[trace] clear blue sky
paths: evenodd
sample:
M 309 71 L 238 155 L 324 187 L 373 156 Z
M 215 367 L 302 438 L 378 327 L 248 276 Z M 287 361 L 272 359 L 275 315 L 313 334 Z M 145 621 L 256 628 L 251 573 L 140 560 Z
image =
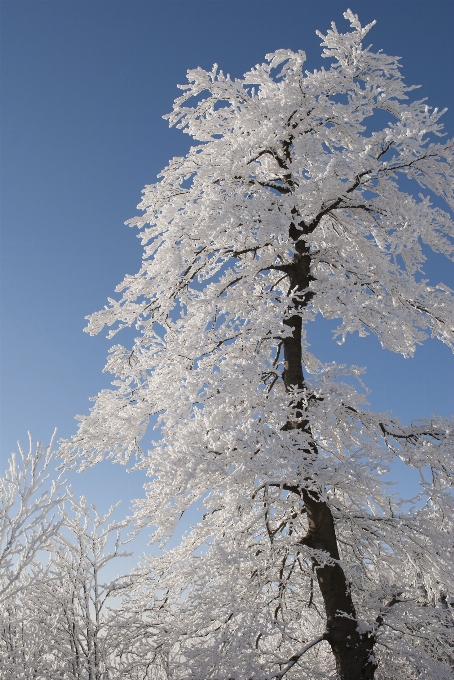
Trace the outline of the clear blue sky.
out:
M 305 49 L 310 70 L 322 64 L 316 29 L 325 32 L 333 19 L 342 31 L 348 27 L 341 15 L 349 6 L 364 23 L 378 19 L 369 37 L 375 48 L 401 57 L 407 82 L 422 85 L 416 96 L 427 96 L 430 105 L 450 108 L 444 119 L 448 134 L 454 135 L 453 68 L 454 3 L 450 0 L 343 0 L 139 0 L 2 0 L 1 5 L 2 170 L 1 183 L 1 468 L 18 440 L 25 441 L 28 428 L 37 438 L 47 441 L 56 425 L 61 436 L 69 436 L 76 430 L 75 414 L 89 411 L 89 398 L 109 384 L 109 376 L 101 373 L 110 342 L 103 337 L 92 338 L 83 332 L 84 316 L 101 308 L 126 273 L 134 273 L 140 267 L 141 247 L 133 231 L 122 224 L 135 214 L 142 187 L 153 180 L 170 157 L 186 153 L 190 139 L 160 118 L 168 112 L 189 67 L 211 68 L 214 61 L 233 76 L 239 76 L 277 48 Z M 372 390 L 371 406 L 378 410 L 390 409 L 405 421 L 434 413 L 449 415 L 453 410 L 454 361 L 447 348 L 430 340 L 410 361 L 381 349 L 377 340 L 352 337 L 340 348 L 330 338 L 329 324 L 320 324 L 313 330 L 315 352 L 323 359 L 368 366 L 366 382 Z M 103 504 L 140 495 L 140 479 L 124 473 L 124 469 L 106 464 L 77 478 L 76 489 Z M 431 280 L 454 286 L 453 275 L 440 257 L 428 261 L 427 273 Z

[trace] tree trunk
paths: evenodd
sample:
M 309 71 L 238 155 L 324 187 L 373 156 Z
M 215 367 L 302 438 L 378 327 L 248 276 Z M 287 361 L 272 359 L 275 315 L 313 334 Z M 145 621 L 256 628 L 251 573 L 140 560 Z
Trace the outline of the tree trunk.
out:
M 345 575 L 339 563 L 331 565 L 322 565 L 314 559 L 318 583 L 324 602 L 327 620 L 327 633 L 326 638 L 330 645 L 336 661 L 336 668 L 341 680 L 372 680 L 375 674 L 376 664 L 373 654 L 375 640 L 373 636 L 357 631 L 358 624 L 355 609 Z M 337 542 L 333 517 L 329 506 L 321 499 L 319 491 L 302 489 L 302 495 L 308 519 L 308 531 L 302 542 L 305 546 L 326 552 L 332 559 L 338 561 L 340 557 Z M 284 352 L 284 382 L 287 389 L 291 387 L 304 388 L 304 377 L 302 369 L 302 318 L 296 314 L 286 319 L 284 323 L 292 329 L 292 336 L 283 340 Z M 307 289 L 311 280 L 310 269 L 311 260 L 309 250 L 303 240 L 296 242 L 296 251 L 294 261 L 286 270 L 289 277 L 291 290 L 301 292 Z M 304 418 L 303 404 L 297 404 L 296 408 L 301 407 L 301 411 L 297 411 L 298 421 L 290 421 L 286 424 L 287 429 L 302 429 L 311 436 L 310 425 Z M 295 307 L 300 308 L 307 305 L 313 294 L 307 292 L 294 300 Z M 316 444 L 312 441 L 306 453 L 310 457 L 317 454 Z M 293 237 L 292 230 L 300 232 L 292 225 L 289 234 Z

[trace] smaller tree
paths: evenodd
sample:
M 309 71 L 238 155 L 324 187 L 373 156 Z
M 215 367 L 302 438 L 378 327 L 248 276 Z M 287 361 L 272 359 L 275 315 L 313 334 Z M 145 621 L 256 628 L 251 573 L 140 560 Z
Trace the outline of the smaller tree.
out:
M 34 563 L 20 574 L 19 580 L 21 587 L 5 600 L 0 611 L 0 677 L 4 680 L 61 680 L 63 676 L 59 668 L 59 660 L 53 653 L 56 625 L 55 612 L 48 602 L 42 599 L 43 585 L 49 581 L 49 572 L 41 563 Z
M 51 618 L 56 621 L 52 651 L 55 658 L 59 659 L 59 667 L 63 677 L 73 680 L 104 680 L 109 677 L 110 649 L 108 630 L 108 606 L 113 600 L 130 582 L 127 578 L 118 577 L 108 582 L 102 580 L 104 570 L 114 559 L 132 555 L 121 550 L 121 530 L 128 525 L 128 520 L 110 522 L 115 505 L 104 516 L 100 515 L 94 506 L 89 507 L 84 496 L 78 502 L 71 496 L 71 511 L 63 510 L 63 525 L 51 548 L 50 565 L 51 578 L 38 594 L 39 608 L 48 610 Z M 113 547 L 108 546 L 113 536 L 114 542 Z
M 89 507 L 84 496 L 78 501 L 68 492 L 70 504 L 68 510 L 62 505 L 59 531 L 46 546 L 47 556 L 23 569 L 19 578 L 21 587 L 11 591 L 0 614 L 0 676 L 8 680 L 102 680 L 121 676 L 114 661 L 114 647 L 110 631 L 115 615 L 108 612 L 108 605 L 113 603 L 114 598 L 130 584 L 131 578 L 118 577 L 108 582 L 102 580 L 106 568 L 114 559 L 131 555 L 120 550 L 121 542 L 120 531 L 128 524 L 128 520 L 110 522 L 114 507 L 101 517 L 94 506 Z
M 52 449 L 56 430 L 48 446 L 38 442 L 35 446 L 29 432 L 29 448 L 27 454 L 18 442 L 19 455 L 12 454 L 5 475 L 0 478 L 0 606 L 25 586 L 25 582 L 21 577 L 25 569 L 31 565 L 39 551 L 47 548 L 50 541 L 59 531 L 62 521 L 54 512 L 60 507 L 65 494 L 61 494 L 64 484 L 61 473 L 51 479 L 52 466 L 55 461 Z

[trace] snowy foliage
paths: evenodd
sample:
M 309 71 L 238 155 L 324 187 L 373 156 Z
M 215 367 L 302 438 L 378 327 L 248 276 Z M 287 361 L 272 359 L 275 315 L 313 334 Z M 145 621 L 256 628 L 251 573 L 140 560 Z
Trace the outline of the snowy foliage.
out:
M 366 678 L 451 678 L 453 670 L 452 569 L 453 468 L 452 423 L 437 417 L 405 427 L 389 415 L 369 411 L 358 368 L 321 363 L 310 351 L 304 328 L 318 314 L 340 320 L 336 335 L 342 342 L 349 333 L 375 334 L 384 347 L 408 357 L 430 335 L 453 347 L 452 291 L 444 284 L 430 285 L 424 277 L 424 245 L 452 259 L 453 144 L 443 137 L 439 111 L 410 96 L 396 59 L 361 45 L 368 31 L 349 10 L 350 31 L 341 35 L 335 25 L 322 37 L 323 56 L 333 60 L 327 69 L 304 72 L 305 53 L 280 49 L 236 81 L 217 70 L 192 69 L 168 120 L 197 141 L 185 157 L 173 158 L 157 183 L 146 187 L 140 207 L 145 213 L 129 223 L 139 227 L 145 250 L 142 270 L 119 285 L 120 298 L 90 318 L 89 333 L 135 325 L 140 333 L 131 349 L 113 346 L 106 368 L 115 376 L 113 389 L 100 392 L 89 417 L 82 417 L 78 434 L 60 449 L 67 461 L 89 466 L 107 456 L 125 464 L 133 454 L 150 476 L 145 499 L 136 502 L 137 525 L 157 526 L 153 539 L 165 545 L 183 514 L 196 502 L 204 509 L 204 517 L 179 546 L 144 563 L 118 617 L 118 643 L 134 668 L 142 668 L 145 676 L 177 679 Z M 421 473 L 422 491 L 409 510 L 386 490 L 381 477 L 396 456 Z M 329 601 L 322 584 L 325 574 L 335 575 L 348 609 Z M 351 670 L 339 650 L 349 647 L 350 634 L 335 638 L 350 625 L 353 654 L 362 658 L 363 676 Z M 138 446 L 152 419 L 157 438 L 148 452 Z M 389 122 L 380 131 L 368 132 L 375 112 L 386 112 Z M 331 550 L 324 528 L 332 523 L 337 541 Z

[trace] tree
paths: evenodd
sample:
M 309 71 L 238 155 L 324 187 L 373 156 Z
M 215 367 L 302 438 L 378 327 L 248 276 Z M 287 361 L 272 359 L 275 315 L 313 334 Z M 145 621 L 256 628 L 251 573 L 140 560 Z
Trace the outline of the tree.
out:
M 91 466 L 106 456 L 125 463 L 133 453 L 152 478 L 136 508 L 137 523 L 158 526 L 153 539 L 165 543 L 183 514 L 197 501 L 206 511 L 203 519 L 177 548 L 143 566 L 143 580 L 122 614 L 131 652 L 146 663 L 158 663 L 164 678 L 340 678 L 344 680 L 408 677 L 449 678 L 452 672 L 452 493 L 452 424 L 438 417 L 404 426 L 393 417 L 369 411 L 358 368 L 321 363 L 309 350 L 305 327 L 317 314 L 341 320 L 335 335 L 375 333 L 383 347 L 410 356 L 429 334 L 453 347 L 452 290 L 423 279 L 423 244 L 452 258 L 451 215 L 431 202 L 430 195 L 440 196 L 453 209 L 453 143 L 442 139 L 441 113 L 421 100 L 410 102 L 397 59 L 361 46 L 373 23 L 363 28 L 352 11 L 345 12 L 352 30 L 341 35 L 334 24 L 322 39 L 323 56 L 334 60 L 329 69 L 303 73 L 304 51 L 279 50 L 236 81 L 217 70 L 192 69 L 168 119 L 198 142 L 185 157 L 172 159 L 158 183 L 146 187 L 141 205 L 146 214 L 129 222 L 139 227 L 145 247 L 143 268 L 116 288 L 124 295 L 90 318 L 89 333 L 117 324 L 111 335 L 133 323 L 141 331 L 132 348 L 113 346 L 106 368 L 115 376 L 114 389 L 101 391 L 89 417 L 82 417 L 78 434 L 60 449 L 67 460 Z M 401 501 L 388 495 L 380 477 L 396 456 L 422 473 L 423 490 L 407 513 Z M 138 446 L 152 418 L 159 437 L 148 453 Z M 368 132 L 368 119 L 382 110 L 391 121 L 379 132 Z M 416 198 L 407 188 L 420 185 Z
M 62 522 L 59 533 L 48 544 L 40 562 L 36 561 L 21 575 L 22 588 L 5 601 L 0 617 L 0 665 L 2 678 L 14 680 L 18 678 L 40 680 L 104 680 L 121 676 L 121 660 L 115 659 L 115 647 L 111 640 L 110 629 L 112 625 L 108 608 L 130 583 L 130 577 L 117 577 L 105 583 L 105 569 L 115 559 L 131 555 L 120 550 L 121 543 L 120 532 L 129 521 L 110 522 L 114 507 L 104 516 L 100 516 L 96 508 L 87 506 L 86 499 L 82 497 L 78 502 L 70 495 L 70 509 L 61 508 Z
M 63 500 L 64 495 L 59 495 L 64 484 L 61 472 L 54 479 L 50 478 L 54 456 L 52 449 L 55 433 L 48 447 L 39 442 L 35 445 L 29 432 L 29 449 L 26 453 L 18 442 L 19 455 L 11 454 L 8 467 L 3 477 L 0 477 L 0 606 L 15 593 L 22 589 L 21 575 L 33 562 L 39 550 L 45 550 L 51 540 L 58 532 L 61 525 L 61 519 L 55 517 L 54 511 L 58 510 Z
M 52 624 L 42 625 L 43 614 L 32 607 L 29 601 L 32 586 L 36 592 L 48 582 L 49 572 L 45 565 L 37 561 L 38 556 L 44 554 L 61 528 L 62 520 L 60 513 L 66 493 L 63 489 L 65 483 L 62 478 L 64 472 L 54 473 L 55 454 L 52 450 L 55 433 L 47 447 L 39 442 L 35 445 L 29 432 L 29 447 L 27 452 L 18 442 L 18 455 L 12 453 L 5 473 L 0 479 L 0 676 L 9 680 L 38 678 L 41 671 L 48 672 L 50 668 L 46 645 L 52 632 Z
M 50 562 L 52 577 L 47 588 L 40 590 L 40 596 L 47 600 L 49 610 L 53 612 L 53 619 L 59 622 L 54 633 L 53 653 L 60 661 L 60 672 L 65 668 L 66 676 L 72 680 L 104 680 L 109 677 L 109 641 L 107 631 L 107 608 L 125 586 L 125 579 L 117 578 L 109 582 L 104 582 L 105 567 L 116 558 L 130 556 L 130 554 L 120 550 L 121 542 L 120 530 L 128 524 L 128 520 L 117 522 L 109 522 L 115 507 L 111 508 L 105 516 L 100 516 L 95 507 L 89 508 L 84 497 L 78 502 L 71 498 L 71 512 L 64 512 L 64 527 L 52 545 Z M 107 544 L 112 535 L 116 537 L 112 548 Z
M 61 659 L 53 653 L 55 648 L 55 634 L 59 619 L 55 617 L 55 606 L 49 607 L 49 601 L 42 597 L 47 588 L 50 580 L 49 571 L 38 562 L 33 562 L 20 576 L 21 589 L 14 592 L 4 601 L 0 614 L 0 676 L 5 680 L 62 680 L 63 676 Z

